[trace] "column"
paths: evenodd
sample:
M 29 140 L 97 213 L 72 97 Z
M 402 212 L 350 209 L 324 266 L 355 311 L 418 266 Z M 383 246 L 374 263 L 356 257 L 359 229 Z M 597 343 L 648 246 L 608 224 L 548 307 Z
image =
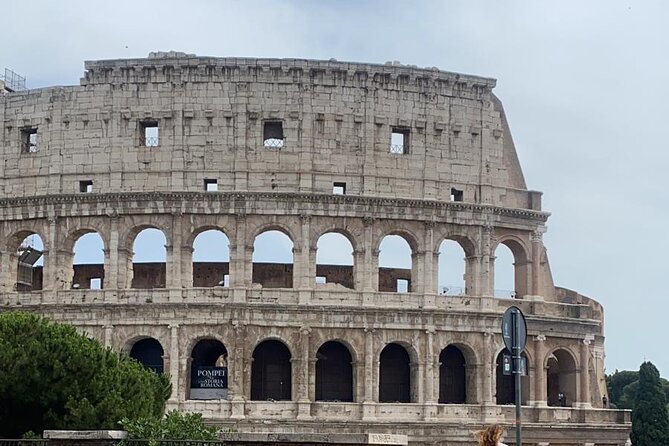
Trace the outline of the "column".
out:
M 313 277 L 311 276 L 310 253 L 310 224 L 311 216 L 306 214 L 300 215 L 301 228 L 299 244 L 297 240 L 294 241 L 294 244 L 299 246 L 299 248 L 294 248 L 293 273 L 293 288 L 300 289 L 312 289 L 315 278 L 315 270 Z
M 193 279 L 193 254 L 194 250 L 192 246 L 182 245 L 180 248 L 181 270 L 181 288 L 191 288 L 194 286 Z M 222 276 L 219 280 L 223 280 Z
M 483 335 L 484 350 L 483 361 L 483 366 L 481 379 L 482 391 L 480 394 L 482 397 L 482 404 L 494 404 L 493 397 L 493 381 L 492 377 L 495 360 L 492 356 L 492 348 L 493 336 L 491 332 L 485 332 Z
M 590 379 L 589 368 L 590 350 L 591 338 L 587 336 L 582 342 L 580 346 L 580 396 L 579 400 L 581 402 L 579 406 L 588 408 L 592 407 L 592 401 L 590 393 Z
M 364 289 L 367 277 L 366 272 L 366 249 L 362 248 L 363 249 L 356 249 L 353 251 L 354 265 L 354 287 L 356 291 L 361 291 Z M 358 241 L 363 243 L 365 241 Z
M 300 357 L 297 363 L 297 374 L 296 378 L 297 390 L 298 408 L 297 419 L 306 419 L 311 418 L 309 394 L 309 362 L 310 364 L 309 351 L 310 337 L 311 329 L 306 326 L 301 327 L 299 332 L 300 338 Z
M 371 420 L 375 418 L 375 411 L 374 404 L 375 400 L 374 395 L 374 381 L 373 377 L 374 357 L 374 335 L 375 329 L 371 327 L 366 327 L 364 330 L 365 335 L 364 380 L 364 391 L 362 420 Z
M 429 221 L 425 223 L 424 256 L 423 265 L 424 273 L 422 279 L 422 292 L 428 294 L 438 294 L 438 259 L 439 253 L 437 247 L 435 252 L 434 239 L 434 231 L 435 221 Z
M 534 363 L 533 396 L 533 405 L 538 406 L 547 406 L 547 393 L 546 370 L 544 366 L 545 344 L 546 339 L 545 335 L 537 335 L 534 339 Z
M 245 326 L 237 321 L 232 321 L 232 327 L 234 334 L 233 344 L 232 347 L 233 353 L 229 359 L 229 380 L 228 384 L 229 388 L 229 395 L 228 397 L 231 401 L 231 419 L 241 419 L 245 418 L 244 412 L 245 398 L 244 382 L 245 374 L 245 365 L 244 342 L 246 338 L 246 330 Z
M 427 403 L 436 403 L 435 392 L 435 387 L 438 388 L 434 382 L 438 380 L 435 376 L 435 367 L 434 342 L 435 328 L 430 328 L 425 331 L 426 335 L 425 364 L 425 383 L 424 387 L 425 391 L 425 396 L 424 401 Z
M 366 217 L 363 218 L 364 232 L 364 250 L 364 261 L 360 266 L 363 270 L 363 278 L 364 282 L 363 287 L 363 291 L 376 291 L 375 284 L 378 280 L 378 274 L 376 273 L 378 265 L 378 250 L 375 249 L 373 237 L 373 227 L 374 219 L 372 218 Z M 377 263 L 373 262 L 376 257 Z M 374 251 L 377 254 L 374 256 Z
M 175 288 L 179 289 L 182 287 L 181 278 L 181 269 L 182 225 L 182 215 L 179 211 L 172 213 L 172 233 L 170 239 L 170 245 L 165 248 L 167 248 L 166 283 L 166 288 Z
M 62 289 L 57 279 L 59 279 L 58 275 L 59 261 L 58 256 L 57 219 L 54 215 L 47 218 L 48 224 L 48 232 L 46 236 L 48 240 L 48 249 L 44 249 L 45 262 L 44 260 L 43 279 L 43 290 L 55 290 Z
M 104 346 L 108 348 L 114 347 L 113 346 L 113 325 L 109 324 L 107 324 L 103 326 L 104 332 Z
M 482 228 L 481 239 L 481 248 L 480 267 L 478 271 L 477 284 L 478 291 L 480 296 L 494 296 L 494 263 L 495 259 L 494 255 L 491 251 L 492 247 L 492 235 L 494 228 L 491 226 L 486 226 Z
M 531 237 L 532 257 L 531 266 L 532 270 L 531 283 L 531 294 L 535 296 L 539 296 L 542 294 L 541 273 L 541 261 L 543 250 L 542 235 L 543 237 L 543 228 L 533 231 Z
M 170 379 L 172 387 L 172 392 L 169 399 L 171 402 L 175 403 L 179 401 L 179 395 L 183 395 L 183 389 L 180 389 L 179 384 L 179 348 L 178 344 L 179 340 L 178 332 L 179 324 L 169 324 L 170 333 L 169 366 Z
M 117 214 L 114 211 L 110 218 L 110 226 L 111 226 L 108 245 L 105 254 L 105 274 L 103 288 L 107 289 L 116 289 L 121 288 L 119 282 L 119 269 L 121 266 L 119 259 L 119 219 Z

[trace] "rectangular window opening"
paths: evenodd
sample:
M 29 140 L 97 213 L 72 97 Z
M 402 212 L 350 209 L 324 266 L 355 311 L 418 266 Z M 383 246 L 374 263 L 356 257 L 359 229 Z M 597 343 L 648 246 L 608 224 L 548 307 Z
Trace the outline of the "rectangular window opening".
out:
M 79 191 L 83 193 L 92 193 L 93 191 L 93 181 L 91 180 L 86 180 L 82 181 L 79 181 Z
M 206 192 L 214 192 L 218 191 L 218 186 L 217 179 L 204 179 L 204 188 Z
M 21 151 L 24 153 L 34 153 L 38 151 L 38 139 L 37 128 L 32 127 L 21 129 Z
M 140 121 L 140 146 L 149 147 L 159 147 L 159 130 L 158 121 L 153 120 Z
M 344 182 L 334 182 L 333 185 L 333 189 L 332 193 L 335 195 L 345 195 L 346 191 L 346 183 Z
M 410 130 L 407 128 L 392 128 L 390 147 L 390 153 L 395 154 L 405 154 L 409 153 L 409 140 Z
M 318 284 L 326 284 L 327 282 L 327 280 L 325 276 L 316 276 L 315 283 Z
M 102 279 L 100 278 L 91 278 L 90 281 L 89 288 L 93 290 L 98 290 L 102 289 Z
M 409 280 L 407 279 L 397 279 L 396 284 L 396 292 L 399 293 L 408 293 L 409 291 Z
M 451 188 L 450 197 L 450 201 L 460 202 L 463 201 L 463 191 L 455 188 Z
M 282 148 L 284 144 L 283 123 L 280 121 L 264 121 L 263 128 L 263 144 L 265 148 L 277 150 Z

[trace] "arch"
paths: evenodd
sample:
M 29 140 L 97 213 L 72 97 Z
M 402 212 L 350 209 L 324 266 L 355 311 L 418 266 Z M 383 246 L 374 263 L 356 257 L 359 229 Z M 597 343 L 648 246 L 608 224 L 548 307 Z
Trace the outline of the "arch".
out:
M 252 282 L 261 284 L 265 288 L 293 288 L 293 257 L 294 243 L 292 238 L 281 228 L 270 227 L 257 235 L 254 240 L 254 245 L 252 260 L 253 261 Z
M 208 338 L 201 338 L 196 343 L 191 351 L 190 368 L 190 372 L 189 399 L 197 400 L 226 399 L 228 394 L 228 354 L 227 350 L 222 342 L 216 339 Z
M 440 243 L 438 251 L 439 255 L 438 268 L 438 294 L 456 296 L 461 295 L 465 295 L 467 289 L 466 285 L 467 263 L 466 259 L 467 255 L 465 250 L 460 242 L 452 239 L 446 238 Z
M 505 236 L 499 241 L 494 250 L 494 294 L 496 297 L 509 298 L 521 298 L 527 294 L 528 290 L 528 280 L 530 276 L 528 257 L 528 251 L 523 241 L 514 236 Z
M 414 266 L 413 255 L 415 252 L 415 240 L 412 242 L 399 233 L 391 233 L 384 236 L 379 244 L 378 269 L 378 291 L 405 293 L 412 291 L 412 270 Z
M 353 392 L 354 386 L 352 356 L 348 348 L 340 342 L 336 341 L 328 341 L 321 345 L 317 351 L 316 356 L 315 401 L 330 401 L 353 402 L 354 398 Z
M 132 267 L 133 275 L 131 287 L 137 289 L 165 288 L 166 284 L 167 244 L 167 238 L 162 230 L 152 226 L 144 226 L 135 228 L 140 230 L 136 234 L 133 240 L 133 250 Z
M 449 345 L 440 352 L 439 359 L 440 366 L 439 371 L 439 403 L 454 404 L 463 404 L 467 402 L 467 373 L 465 356 L 459 348 L 453 345 Z
M 564 348 L 558 348 L 548 355 L 546 361 L 546 369 L 547 401 L 549 406 L 572 406 L 576 400 L 577 382 L 577 365 L 574 355 L 568 350 Z
M 292 396 L 292 388 L 291 353 L 287 346 L 281 341 L 270 339 L 260 343 L 255 347 L 252 357 L 251 384 L 251 400 L 291 400 Z
M 217 228 L 201 228 L 196 236 L 192 238 L 192 245 L 193 249 L 192 256 L 193 286 L 200 287 L 229 286 L 230 280 L 229 272 L 230 258 L 229 239 L 223 231 Z
M 318 239 L 316 245 L 316 283 L 337 283 L 349 289 L 355 289 L 354 278 L 354 266 L 353 245 L 348 237 L 340 232 L 336 231 L 330 231 L 322 234 Z
M 144 337 L 134 342 L 129 352 L 129 356 L 135 359 L 143 365 L 146 369 L 151 370 L 158 374 L 164 373 L 164 350 L 159 341 L 151 337 Z
M 104 255 L 105 243 L 103 238 L 98 231 L 88 229 L 81 229 L 72 234 L 72 277 L 71 284 L 72 288 L 93 289 L 100 289 L 104 288 L 105 265 L 105 253 Z
M 505 374 L 505 361 L 507 364 L 506 370 L 510 371 L 508 364 L 504 357 L 506 356 L 510 357 L 511 355 L 506 349 L 502 349 L 499 353 L 495 362 L 496 370 L 496 404 L 504 405 L 515 404 L 515 377 L 511 374 Z M 521 377 L 521 404 L 526 406 L 529 393 L 529 380 L 530 360 L 525 352 L 521 352 L 521 356 L 523 357 L 527 367 L 527 373 Z
M 379 360 L 379 402 L 394 402 L 407 403 L 412 402 L 411 384 L 412 380 L 411 362 L 409 354 L 405 348 L 397 343 L 390 343 L 385 346 L 380 355 Z
M 16 255 L 16 263 L 12 262 L 12 274 L 16 278 L 15 287 L 17 291 L 34 291 L 43 289 L 44 254 L 46 250 L 43 238 L 36 232 L 27 230 L 23 230 L 16 233 L 10 237 L 9 243 Z

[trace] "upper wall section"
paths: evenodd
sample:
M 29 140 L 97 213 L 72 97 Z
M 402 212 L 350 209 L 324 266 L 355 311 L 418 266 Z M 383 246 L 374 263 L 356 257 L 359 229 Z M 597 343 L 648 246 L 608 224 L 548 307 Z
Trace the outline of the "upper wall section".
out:
M 147 59 L 115 60 L 86 62 L 86 71 L 80 86 L 47 88 L 0 96 L 1 149 L 4 162 L 0 164 L 0 197 L 8 197 L 89 192 L 202 191 L 207 187 L 223 191 L 263 191 L 332 194 L 334 185 L 347 195 L 471 202 L 513 208 L 540 210 L 540 193 L 527 190 L 501 104 L 491 93 L 496 81 L 491 79 L 399 65 L 380 65 L 288 59 L 209 58 L 174 53 L 155 53 Z

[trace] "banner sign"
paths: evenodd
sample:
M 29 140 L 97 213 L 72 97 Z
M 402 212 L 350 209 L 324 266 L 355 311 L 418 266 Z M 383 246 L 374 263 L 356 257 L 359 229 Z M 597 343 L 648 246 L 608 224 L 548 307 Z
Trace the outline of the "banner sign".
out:
M 203 366 L 195 367 L 191 379 L 191 388 L 196 389 L 228 389 L 228 372 L 227 367 Z

